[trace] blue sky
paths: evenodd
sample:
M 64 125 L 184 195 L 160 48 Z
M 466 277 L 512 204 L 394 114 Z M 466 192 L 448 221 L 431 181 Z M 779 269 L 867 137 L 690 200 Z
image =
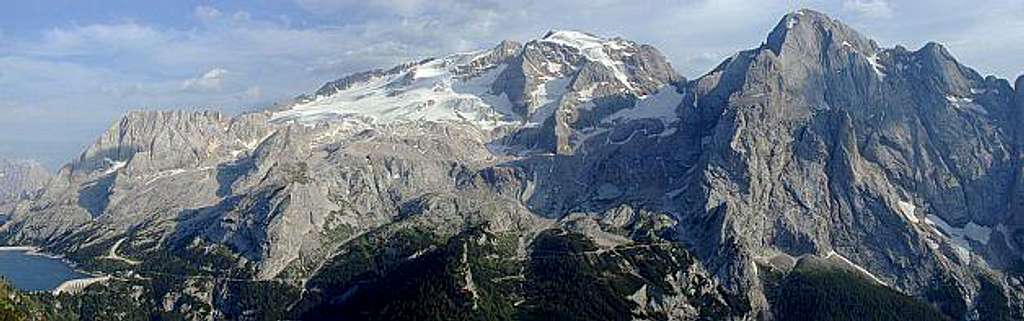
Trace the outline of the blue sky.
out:
M 315 89 L 320 84 L 348 73 L 451 52 L 491 47 L 503 39 L 530 40 L 551 29 L 577 29 L 605 36 L 619 36 L 656 46 L 666 54 L 680 73 L 690 78 L 698 77 L 734 51 L 758 46 L 783 14 L 802 7 L 823 11 L 850 24 L 887 47 L 899 44 L 916 49 L 928 41 L 942 41 L 961 61 L 983 73 L 1011 79 L 1024 71 L 1024 0 L 995 0 L 973 3 L 957 0 L 912 1 L 878 0 L 795 1 L 683 0 L 614 1 L 608 0 L 523 1 L 405 0 L 354 1 L 336 0 L 128 1 L 37 0 L 0 3 L 0 134 L 0 156 L 38 159 L 54 168 L 76 156 L 127 110 L 210 109 L 232 113 L 268 105 Z

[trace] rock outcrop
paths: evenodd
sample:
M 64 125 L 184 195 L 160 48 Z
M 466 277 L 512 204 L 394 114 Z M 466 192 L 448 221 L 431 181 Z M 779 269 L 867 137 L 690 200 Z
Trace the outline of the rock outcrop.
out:
M 977 280 L 991 268 L 1004 269 L 1013 266 L 1021 253 L 1007 250 L 1018 246 L 1007 238 L 1017 229 L 1008 222 L 1016 166 L 1012 90 L 1005 80 L 982 76 L 956 62 L 943 46 L 931 42 L 920 50 L 884 49 L 836 21 L 813 11 L 802 10 L 784 17 L 763 46 L 732 57 L 708 75 L 692 83 L 698 99 L 691 112 L 699 129 L 702 153 L 685 198 L 692 206 L 681 227 L 710 263 L 725 259 L 722 280 L 749 280 L 738 287 L 756 287 L 756 269 L 746 262 L 811 253 L 822 255 L 834 252 L 851 260 L 893 286 L 908 293 L 924 293 L 936 285 L 934 280 L 955 279 L 964 287 L 963 300 L 975 299 Z M 999 282 L 1019 295 L 1019 283 L 1009 276 Z
M 164 310 L 171 310 L 192 292 L 222 288 L 216 276 L 303 291 L 288 308 L 299 317 L 336 313 L 376 313 L 388 307 L 423 305 L 422 297 L 399 295 L 387 302 L 378 291 L 399 285 L 444 290 L 435 302 L 454 314 L 549 313 L 550 293 L 563 293 L 551 275 L 578 277 L 605 305 L 626 319 L 735 319 L 772 317 L 769 294 L 774 272 L 791 270 L 798 262 L 827 262 L 870 282 L 932 303 L 951 319 L 985 319 L 1000 310 L 1021 317 L 1024 288 L 1020 273 L 1024 235 L 1023 196 L 1024 76 L 1012 88 L 1007 80 L 983 76 L 961 64 L 942 45 L 931 43 L 919 49 L 885 48 L 838 21 L 814 11 L 802 10 L 784 16 L 761 46 L 732 55 L 706 75 L 687 82 L 654 47 L 572 31 L 556 31 L 523 44 L 508 40 L 489 50 L 451 55 L 343 77 L 281 109 L 232 117 L 206 112 L 130 113 L 59 174 L 39 197 L 21 204 L 0 232 L 6 242 L 36 244 L 88 263 L 123 238 L 122 255 L 141 262 L 140 272 L 214 277 L 167 293 Z M 237 306 L 225 302 L 214 315 L 231 315 Z

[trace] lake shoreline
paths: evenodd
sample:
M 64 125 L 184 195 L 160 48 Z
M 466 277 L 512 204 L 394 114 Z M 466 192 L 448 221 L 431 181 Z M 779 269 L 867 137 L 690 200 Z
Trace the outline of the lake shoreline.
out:
M 46 255 L 32 248 L 22 247 L 5 247 L 0 250 L 0 274 L 14 286 L 19 289 L 26 292 L 49 291 L 68 280 L 88 277 L 88 274 L 83 273 L 64 258 L 55 258 L 51 255 Z
M 81 269 L 81 265 L 69 259 L 63 255 L 47 253 L 41 248 L 32 246 L 0 246 L 0 253 L 20 252 L 22 254 L 28 256 L 40 257 L 59 261 L 68 267 L 70 271 L 78 274 L 82 277 L 78 277 L 65 280 L 51 289 L 24 289 L 22 290 L 33 292 L 53 292 L 69 282 L 94 279 L 96 278 L 109 277 L 108 275 L 92 271 L 88 271 Z M 2 277 L 12 280 L 8 276 L 1 274 Z
M 34 250 L 38 250 L 38 248 L 37 247 L 27 246 L 0 246 L 0 251 L 17 251 Z
M 63 260 L 70 264 L 75 264 L 69 260 L 68 261 L 64 255 L 47 253 L 42 250 L 41 248 L 32 246 L 0 246 L 0 251 L 17 251 L 24 252 L 28 255 L 41 256 L 53 259 Z

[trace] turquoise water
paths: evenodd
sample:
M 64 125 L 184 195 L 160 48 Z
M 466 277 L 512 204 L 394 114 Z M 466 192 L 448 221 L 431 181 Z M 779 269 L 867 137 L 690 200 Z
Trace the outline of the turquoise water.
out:
M 68 280 L 87 276 L 74 270 L 71 266 L 61 260 L 44 256 L 31 254 L 26 250 L 8 250 L 0 250 L 0 275 L 17 288 L 26 291 L 40 291 L 51 290 Z

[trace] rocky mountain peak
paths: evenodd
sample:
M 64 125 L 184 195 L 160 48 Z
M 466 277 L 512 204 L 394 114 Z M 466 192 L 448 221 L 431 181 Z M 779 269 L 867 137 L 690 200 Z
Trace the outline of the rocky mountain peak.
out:
M 540 39 L 529 42 L 527 46 L 539 46 L 541 51 L 548 54 L 544 60 L 546 71 L 543 76 L 556 77 L 573 70 L 584 70 L 610 82 L 612 86 L 621 86 L 621 90 L 640 96 L 647 95 L 666 83 L 682 78 L 672 72 L 672 68 L 662 54 L 652 47 L 620 38 L 604 38 L 583 32 L 567 30 L 552 30 Z M 566 53 L 560 56 L 550 56 L 555 53 Z
M 590 33 L 572 30 L 550 30 L 542 37 L 534 41 L 538 41 L 553 43 L 577 49 L 586 54 L 585 50 L 608 46 L 629 46 L 633 43 L 617 38 L 611 39 L 600 37 Z M 594 56 L 587 56 L 592 58 Z
M 821 49 L 831 47 L 840 48 L 845 46 L 868 55 L 874 54 L 878 48 L 876 43 L 849 26 L 820 12 L 807 9 L 802 9 L 785 15 L 770 33 L 766 42 L 766 46 L 771 49 L 778 55 L 784 55 L 790 52 L 797 55 L 806 54 L 819 54 Z
M 1013 87 L 1015 91 L 1015 99 L 1017 106 L 1019 112 L 1024 112 L 1024 75 L 1020 75 L 1016 80 Z
M 1016 228 L 1006 215 L 1014 180 L 1020 164 L 1014 155 L 1017 123 L 1008 111 L 1012 100 L 1008 82 L 992 77 L 985 78 L 957 61 L 947 49 L 933 42 L 916 51 L 879 48 L 874 42 L 840 22 L 808 9 L 785 15 L 763 46 L 737 54 L 690 86 L 697 94 L 696 125 L 705 128 L 701 142 L 704 174 L 700 184 L 726 184 L 695 192 L 694 199 L 711 198 L 701 214 L 726 215 L 727 221 L 740 223 L 727 227 L 740 232 L 727 232 L 758 251 L 798 254 L 834 248 L 841 253 L 845 242 L 855 239 L 857 253 L 876 252 L 852 260 L 878 265 L 866 269 L 900 275 L 916 268 L 882 263 L 883 252 L 899 244 L 909 253 L 928 253 L 928 264 L 971 264 L 972 255 L 997 265 L 1013 256 L 1002 248 L 1017 246 L 990 242 L 999 236 L 1014 235 Z M 939 237 L 941 243 L 901 245 L 900 241 L 853 237 L 861 227 L 834 222 L 851 219 L 876 221 L 866 233 L 888 237 L 907 234 Z M 770 213 L 779 202 L 791 202 L 807 214 L 773 216 L 766 225 L 752 229 L 748 225 L 754 218 L 748 213 Z M 771 186 L 817 187 L 795 192 L 773 192 Z M 787 225 L 819 220 L 816 228 L 792 228 Z M 929 286 L 926 282 L 901 284 L 906 291 Z M 764 186 L 764 177 L 779 177 Z M 820 199 L 808 192 L 827 194 Z
M 454 67 L 457 75 L 471 78 L 477 76 L 482 72 L 486 71 L 504 64 L 518 55 L 522 50 L 523 44 L 517 41 L 511 40 L 504 40 L 491 49 L 477 52 L 466 62 L 458 64 Z
M 960 64 L 950 52 L 941 44 L 934 42 L 929 42 L 924 46 L 913 54 L 915 60 L 912 66 L 918 68 L 919 73 L 930 75 L 932 79 L 930 81 L 932 85 L 945 92 L 960 96 L 967 96 L 972 94 L 972 88 L 983 86 L 983 77 L 976 72 Z
M 272 120 L 278 123 L 297 122 L 309 125 L 326 122 L 356 122 L 372 124 L 399 124 L 423 122 L 466 123 L 483 131 L 496 131 L 503 144 L 517 145 L 516 149 L 538 149 L 550 152 L 560 149 L 568 151 L 586 137 L 580 130 L 591 131 L 616 112 L 635 107 L 641 101 L 682 80 L 662 54 L 653 47 L 618 38 L 605 38 L 578 31 L 556 30 L 522 44 L 514 41 L 503 41 L 493 48 L 403 64 L 387 70 L 374 70 L 350 75 L 326 84 L 312 96 L 304 96 L 292 106 L 275 113 Z M 647 113 L 654 115 L 671 114 L 663 112 Z
M 129 112 L 105 132 L 73 162 L 61 170 L 60 176 L 103 176 L 128 172 L 138 174 L 192 167 L 218 162 L 222 159 L 249 153 L 254 147 L 255 142 L 266 133 L 265 114 L 258 113 L 232 117 L 215 111 L 137 111 Z
M 845 24 L 809 9 L 786 15 L 762 45 L 736 54 L 696 81 L 683 80 L 656 48 L 621 39 L 559 29 L 524 43 L 505 41 L 487 49 L 432 58 L 345 76 L 282 109 L 233 117 L 204 112 L 131 113 L 105 133 L 44 195 L 20 208 L 0 232 L 10 242 L 49 244 L 79 257 L 112 252 L 124 240 L 123 254 L 142 261 L 218 256 L 204 272 L 237 271 L 256 279 L 310 278 L 300 286 L 314 305 L 324 302 L 350 302 L 366 290 L 395 290 L 356 279 L 333 281 L 363 265 L 364 251 L 378 251 L 397 263 L 433 261 L 446 248 L 462 258 L 437 264 L 459 263 L 455 276 L 468 294 L 497 287 L 471 287 L 477 282 L 533 278 L 545 272 L 494 278 L 469 265 L 473 260 L 508 257 L 529 264 L 548 231 L 567 229 L 598 246 L 647 251 L 650 241 L 678 246 L 711 275 L 701 288 L 719 287 L 745 300 L 721 300 L 751 318 L 768 309 L 775 273 L 788 273 L 801 261 L 827 260 L 882 286 L 941 305 L 959 306 L 947 315 L 990 319 L 978 305 L 1002 300 L 1019 311 L 1024 293 L 1020 276 L 1002 272 L 1018 267 L 1024 232 L 1020 118 L 1024 105 L 1024 76 L 1011 88 L 1006 80 L 981 77 L 936 43 L 911 52 L 901 47 L 883 49 Z M 654 284 L 624 291 L 644 309 L 680 310 Z M 480 255 L 471 248 L 484 244 L 483 234 L 508 233 L 507 255 Z M 652 280 L 680 280 L 678 259 L 639 275 Z M 481 242 L 443 244 L 460 234 Z M 495 260 L 485 266 L 508 266 Z
M 602 124 L 609 121 L 609 117 L 622 110 L 639 108 L 647 98 L 661 92 L 675 92 L 673 85 L 683 80 L 675 71 L 664 56 L 654 47 L 619 38 L 605 38 L 584 32 L 565 30 L 555 30 L 547 33 L 544 37 L 527 42 L 521 54 L 509 63 L 492 87 L 492 91 L 508 97 L 513 111 L 526 123 L 505 141 L 511 145 L 526 146 L 531 149 L 570 154 L 588 137 L 601 132 Z M 674 116 L 672 109 L 680 100 L 662 100 L 658 108 L 646 108 L 648 115 Z
M 1024 75 L 1020 75 L 1016 80 L 1014 86 L 1015 94 L 1013 99 L 1015 103 L 1015 108 L 1016 110 L 1014 119 L 1016 123 L 1020 124 L 1024 119 Z M 1017 127 L 1019 128 L 1017 130 L 1019 142 L 1017 143 L 1024 147 L 1024 128 Z

